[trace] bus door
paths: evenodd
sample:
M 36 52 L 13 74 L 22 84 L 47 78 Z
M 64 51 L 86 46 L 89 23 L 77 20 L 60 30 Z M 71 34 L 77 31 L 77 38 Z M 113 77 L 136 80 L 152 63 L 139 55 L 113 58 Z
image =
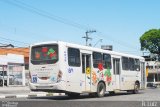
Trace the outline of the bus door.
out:
M 120 89 L 120 59 L 118 58 L 113 58 L 113 71 L 115 78 L 115 83 L 116 81 L 115 86 L 116 84 L 115 89 Z
M 90 91 L 91 89 L 91 54 L 82 53 L 82 85 L 81 83 L 82 87 L 82 91 Z

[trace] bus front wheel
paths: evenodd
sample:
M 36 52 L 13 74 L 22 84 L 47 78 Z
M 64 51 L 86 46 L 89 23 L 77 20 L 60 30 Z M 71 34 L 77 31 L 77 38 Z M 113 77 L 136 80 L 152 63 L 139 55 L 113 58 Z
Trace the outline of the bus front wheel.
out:
M 105 94 L 106 88 L 104 83 L 102 82 L 100 82 L 97 87 L 97 97 L 103 97 Z
M 139 83 L 135 83 L 134 87 L 133 94 L 138 94 L 139 92 L 139 87 L 140 89 Z

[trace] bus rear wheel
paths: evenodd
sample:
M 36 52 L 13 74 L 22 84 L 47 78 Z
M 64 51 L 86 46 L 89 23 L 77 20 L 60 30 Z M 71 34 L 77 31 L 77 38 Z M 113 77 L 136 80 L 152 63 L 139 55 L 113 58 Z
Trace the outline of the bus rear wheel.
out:
M 104 97 L 106 89 L 105 84 L 102 82 L 100 82 L 97 87 L 97 97 Z

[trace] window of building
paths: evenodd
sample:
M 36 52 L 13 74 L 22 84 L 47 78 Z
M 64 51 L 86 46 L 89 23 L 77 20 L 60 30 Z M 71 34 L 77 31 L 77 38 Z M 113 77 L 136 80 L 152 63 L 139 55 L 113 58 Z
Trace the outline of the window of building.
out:
M 102 54 L 97 52 L 93 52 L 93 66 L 94 68 L 98 68 L 98 64 L 101 63 L 102 63 Z
M 68 62 L 69 66 L 74 66 L 79 67 L 80 65 L 80 50 L 78 49 L 72 48 L 68 48 Z
M 29 64 L 25 64 L 25 70 L 29 70 Z
M 128 57 L 122 57 L 122 69 L 125 70 L 129 70 L 129 61 Z
M 155 74 L 155 81 L 158 82 L 160 81 L 160 74 Z
M 111 69 L 111 55 L 109 54 L 103 54 L 103 64 L 104 68 L 108 68 Z
M 148 69 L 153 69 L 153 66 L 148 66 Z
M 154 74 L 148 74 L 147 81 L 148 82 L 153 82 L 154 80 Z
M 0 76 L 7 76 L 7 71 L 0 71 Z
M 160 66 L 155 66 L 155 69 L 160 69 Z

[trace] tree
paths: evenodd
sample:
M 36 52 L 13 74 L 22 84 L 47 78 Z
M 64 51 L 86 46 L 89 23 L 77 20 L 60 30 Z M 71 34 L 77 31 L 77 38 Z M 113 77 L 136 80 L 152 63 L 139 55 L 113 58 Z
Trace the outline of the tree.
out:
M 140 37 L 141 49 L 142 50 L 147 50 L 151 52 L 149 53 L 158 54 L 156 55 L 160 56 L 160 29 L 152 29 L 146 32 Z

